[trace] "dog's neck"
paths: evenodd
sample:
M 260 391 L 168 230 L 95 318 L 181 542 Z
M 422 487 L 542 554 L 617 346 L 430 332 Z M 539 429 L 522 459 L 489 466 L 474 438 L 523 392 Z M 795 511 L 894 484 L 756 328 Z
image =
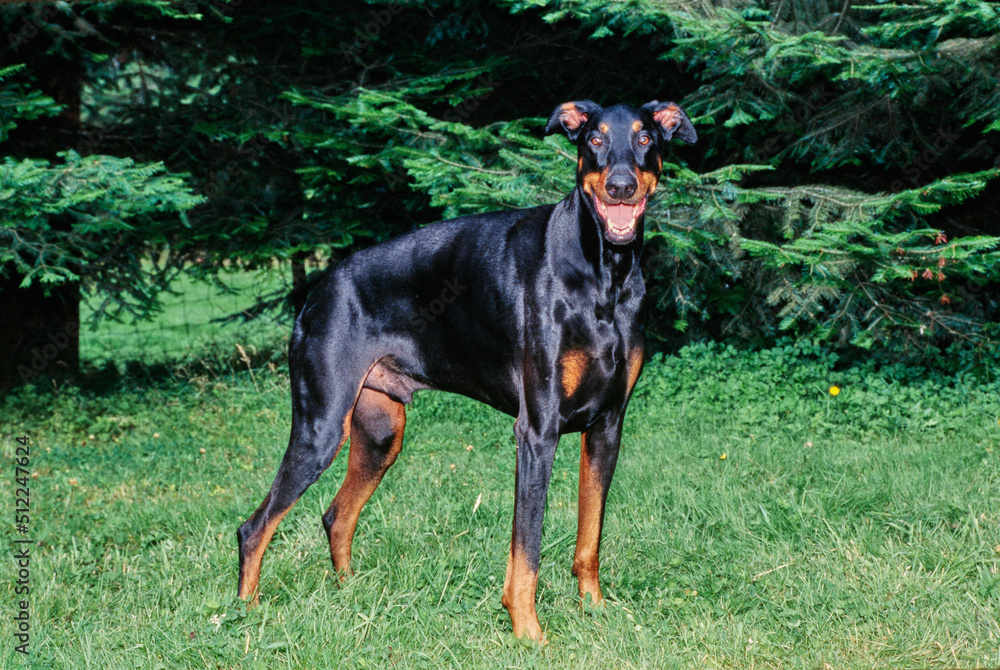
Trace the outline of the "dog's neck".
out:
M 546 232 L 546 247 L 553 270 L 559 275 L 591 275 L 598 284 L 611 284 L 620 286 L 631 272 L 638 271 L 643 243 L 644 215 L 636 222 L 636 238 L 626 245 L 615 245 L 608 241 L 604 234 L 603 226 L 587 205 L 588 196 L 578 184 L 564 199 L 555 205 Z

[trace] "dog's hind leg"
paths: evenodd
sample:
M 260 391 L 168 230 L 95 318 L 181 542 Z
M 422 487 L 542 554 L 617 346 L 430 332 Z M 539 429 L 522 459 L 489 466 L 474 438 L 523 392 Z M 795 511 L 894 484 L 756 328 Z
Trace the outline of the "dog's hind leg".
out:
M 326 358 L 327 352 L 322 346 L 309 351 L 310 342 L 301 337 L 297 346 L 294 337 L 290 359 L 292 366 L 293 417 L 289 443 L 270 490 L 258 508 L 237 531 L 240 558 L 239 597 L 256 601 L 263 555 L 281 520 L 305 491 L 329 466 L 349 436 L 352 414 L 366 376 L 374 362 L 365 362 L 363 352 L 351 352 L 333 363 Z
M 350 565 L 352 540 L 361 510 L 375 490 L 401 450 L 405 421 L 404 405 L 379 391 L 367 388 L 361 391 L 351 419 L 348 469 L 343 484 L 323 517 L 323 523 L 328 535 L 333 566 L 342 578 L 351 573 Z

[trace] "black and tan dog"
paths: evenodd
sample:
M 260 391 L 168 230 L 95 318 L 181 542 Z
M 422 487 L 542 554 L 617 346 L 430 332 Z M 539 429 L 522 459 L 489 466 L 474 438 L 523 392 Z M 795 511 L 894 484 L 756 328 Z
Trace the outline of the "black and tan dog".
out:
M 550 117 L 545 132 L 563 129 L 578 146 L 577 185 L 559 204 L 476 215 L 431 225 L 357 253 L 340 264 L 313 290 L 295 325 L 289 352 L 293 410 L 290 441 L 271 488 L 258 509 L 238 530 L 240 562 L 239 596 L 256 599 L 263 554 L 281 519 L 351 438 L 346 479 L 323 518 L 335 570 L 349 575 L 352 539 L 361 510 L 402 448 L 406 405 L 418 389 L 438 389 L 470 396 L 514 417 L 517 446 L 513 533 L 502 599 L 511 616 L 514 634 L 544 641 L 535 606 L 543 515 L 556 446 L 561 433 L 582 432 L 578 532 L 573 567 L 581 596 L 602 603 L 598 574 L 598 556 L 606 496 L 615 469 L 626 407 L 643 364 L 645 288 L 640 270 L 645 208 L 660 178 L 664 146 L 674 135 L 691 144 L 697 136 L 685 113 L 674 103 L 651 102 L 638 108 L 621 105 L 604 108 L 588 100 L 561 104 Z

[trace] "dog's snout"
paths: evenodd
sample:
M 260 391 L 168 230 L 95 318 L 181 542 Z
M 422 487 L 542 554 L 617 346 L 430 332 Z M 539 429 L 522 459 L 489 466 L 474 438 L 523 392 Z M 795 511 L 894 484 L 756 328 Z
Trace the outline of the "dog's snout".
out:
M 608 195 L 616 199 L 626 199 L 631 197 L 635 194 L 637 187 L 636 179 L 631 174 L 617 174 L 608 176 L 605 186 Z

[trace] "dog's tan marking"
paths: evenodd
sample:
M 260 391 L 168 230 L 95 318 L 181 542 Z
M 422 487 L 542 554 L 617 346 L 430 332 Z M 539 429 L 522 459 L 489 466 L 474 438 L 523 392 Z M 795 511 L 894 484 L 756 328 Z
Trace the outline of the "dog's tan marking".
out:
M 405 421 L 405 410 L 403 405 L 381 392 L 366 388 L 360 393 L 352 419 L 348 468 L 342 485 L 330 506 L 336 513 L 329 535 L 330 550 L 334 567 L 342 580 L 351 573 L 351 551 L 352 541 L 361 511 L 380 483 L 385 473 L 401 451 Z M 392 432 L 392 442 L 383 459 L 377 462 L 372 459 L 373 451 L 372 436 L 368 434 L 366 420 L 371 421 L 388 422 Z
M 605 200 L 609 199 L 604 188 L 604 182 L 606 177 L 607 167 L 602 172 L 590 172 L 586 173 L 581 177 L 582 189 L 589 195 L 593 195 L 596 193 Z
M 587 446 L 587 432 L 581 435 L 581 455 L 579 475 L 578 518 L 578 531 L 572 572 L 578 579 L 578 586 L 581 602 L 585 602 L 587 594 L 590 594 L 592 603 L 597 606 L 604 605 L 598 577 L 599 565 L 599 550 L 601 531 L 601 512 L 603 505 L 603 494 L 599 476 L 590 463 Z
M 503 589 L 502 603 L 509 613 L 512 622 L 514 635 L 519 638 L 526 637 L 536 640 L 540 645 L 546 645 L 547 641 L 538 621 L 535 603 L 538 578 L 538 573 L 530 567 L 527 558 L 521 549 L 512 543 Z
M 628 365 L 628 393 L 631 394 L 641 371 L 643 365 L 644 351 L 643 347 L 639 346 L 632 350 L 629 356 Z
M 639 169 L 637 172 L 638 181 L 641 187 L 640 189 L 639 189 L 644 196 L 654 193 L 658 183 L 658 178 L 655 173 Z
M 582 381 L 589 359 L 587 355 L 584 351 L 577 349 L 566 350 L 560 357 L 559 363 L 562 388 L 566 397 L 572 396 L 579 387 Z
M 257 535 L 248 537 L 245 543 L 253 545 L 253 549 L 245 554 L 240 583 L 239 595 L 240 599 L 249 600 L 248 609 L 255 607 L 259 599 L 259 580 L 263 555 L 277 528 L 281 521 L 294 504 L 286 509 L 278 513 L 267 525 L 263 526 Z M 270 501 L 270 493 L 262 503 L 261 508 L 266 508 Z

